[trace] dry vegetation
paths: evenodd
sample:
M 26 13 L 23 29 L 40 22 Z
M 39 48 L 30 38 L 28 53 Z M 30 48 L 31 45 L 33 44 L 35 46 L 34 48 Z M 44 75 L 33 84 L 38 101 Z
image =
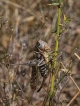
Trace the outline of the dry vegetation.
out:
M 30 76 L 31 68 L 28 66 L 16 65 L 18 64 L 30 60 L 33 54 L 33 51 L 36 41 L 40 39 L 45 40 L 50 46 L 52 50 L 54 50 L 55 42 L 55 33 L 53 33 L 55 28 L 56 19 L 57 19 L 57 7 L 46 5 L 51 3 L 51 1 L 49 0 L 0 0 L 0 106 L 31 106 L 31 102 L 32 103 L 36 106 L 42 106 L 43 101 L 46 94 L 45 90 L 44 89 L 43 88 L 40 92 L 36 92 L 36 90 L 33 94 L 30 88 Z M 59 50 L 62 54 L 60 59 L 58 59 L 58 64 L 61 60 L 66 68 L 69 68 L 71 62 L 74 65 L 71 67 L 73 79 L 74 79 L 79 87 L 80 87 L 80 59 L 75 57 L 74 53 L 77 53 L 79 57 L 80 55 L 80 0 L 63 0 L 62 12 L 62 16 L 61 20 L 63 23 L 63 19 L 64 13 L 69 19 L 70 17 L 71 21 L 66 28 L 66 30 L 61 34 L 60 39 L 59 46 Z M 63 105 L 62 106 L 66 106 L 79 90 L 79 94 L 72 103 L 71 106 L 80 106 L 80 89 L 77 89 L 70 77 L 67 83 L 63 90 L 61 91 L 60 98 L 59 97 L 60 102 L 64 101 Z M 48 77 L 44 86 L 45 89 L 48 87 L 49 78 Z M 27 97 L 32 100 L 30 102 L 27 98 Z M 64 79 L 63 82 L 64 83 L 66 79 Z M 56 106 L 61 106 L 61 105 L 60 104 Z M 13 65 L 9 66 L 11 65 L 9 64 L 15 64 Z M 39 84 L 38 87 L 39 89 Z

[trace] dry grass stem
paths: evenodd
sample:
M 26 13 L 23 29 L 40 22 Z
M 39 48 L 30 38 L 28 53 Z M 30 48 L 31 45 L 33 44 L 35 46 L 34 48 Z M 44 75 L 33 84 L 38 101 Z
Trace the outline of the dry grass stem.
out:
M 80 89 L 70 74 L 70 77 L 73 82 L 79 91 L 80 93 Z
M 74 54 L 80 61 L 80 58 L 77 53 L 74 53 Z
M 80 93 L 80 91 L 78 91 L 76 95 L 73 97 L 69 103 L 69 104 L 66 105 L 68 106 L 72 105 L 71 104 Z
M 78 92 L 71 100 L 67 106 L 71 106 L 70 105 L 80 93 L 80 89 L 75 81 L 72 77 L 70 73 L 69 77 L 70 75 L 70 78 L 73 82 L 79 91 Z M 64 65 L 65 64 L 61 63 L 64 69 L 67 70 L 67 73 L 68 71 Z

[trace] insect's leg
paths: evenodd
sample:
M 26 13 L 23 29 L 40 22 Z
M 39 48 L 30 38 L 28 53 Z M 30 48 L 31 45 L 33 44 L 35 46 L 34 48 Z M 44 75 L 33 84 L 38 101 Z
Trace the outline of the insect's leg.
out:
M 41 66 L 45 64 L 44 59 L 41 59 L 38 64 L 37 66 L 39 66 L 37 67 Z
M 42 83 L 40 87 L 37 91 L 38 92 L 41 90 L 46 78 L 43 78 L 43 79 Z

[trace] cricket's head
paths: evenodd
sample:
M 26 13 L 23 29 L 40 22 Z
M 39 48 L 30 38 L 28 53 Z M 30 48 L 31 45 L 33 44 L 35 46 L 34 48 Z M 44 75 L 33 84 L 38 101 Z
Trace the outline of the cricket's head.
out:
M 49 46 L 45 41 L 39 40 L 38 42 L 37 40 L 36 46 L 38 49 L 44 52 L 45 50 L 45 52 L 50 51 L 50 47 Z

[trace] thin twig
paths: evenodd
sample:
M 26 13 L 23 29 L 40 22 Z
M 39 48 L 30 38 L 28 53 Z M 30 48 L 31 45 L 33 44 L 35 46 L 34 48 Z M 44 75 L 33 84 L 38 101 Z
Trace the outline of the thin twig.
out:
M 70 74 L 70 77 L 73 82 L 79 91 L 80 93 L 80 89 Z
M 68 106 L 72 105 L 71 104 L 80 93 L 80 91 L 78 91 L 76 95 L 73 97 L 69 103 L 69 104 L 66 105 Z
M 77 53 L 74 53 L 74 54 L 80 61 L 80 58 Z
M 70 105 L 80 93 L 80 89 L 72 77 L 71 74 L 69 75 L 71 79 L 79 91 L 78 92 L 71 100 L 67 106 L 71 106 Z M 65 66 L 62 64 L 62 65 L 65 69 L 66 70 L 67 70 Z
M 80 89 L 72 77 L 71 74 L 69 75 L 71 79 L 79 91 L 80 91 Z M 62 65 L 65 69 L 66 70 L 67 70 L 65 66 L 62 64 Z

